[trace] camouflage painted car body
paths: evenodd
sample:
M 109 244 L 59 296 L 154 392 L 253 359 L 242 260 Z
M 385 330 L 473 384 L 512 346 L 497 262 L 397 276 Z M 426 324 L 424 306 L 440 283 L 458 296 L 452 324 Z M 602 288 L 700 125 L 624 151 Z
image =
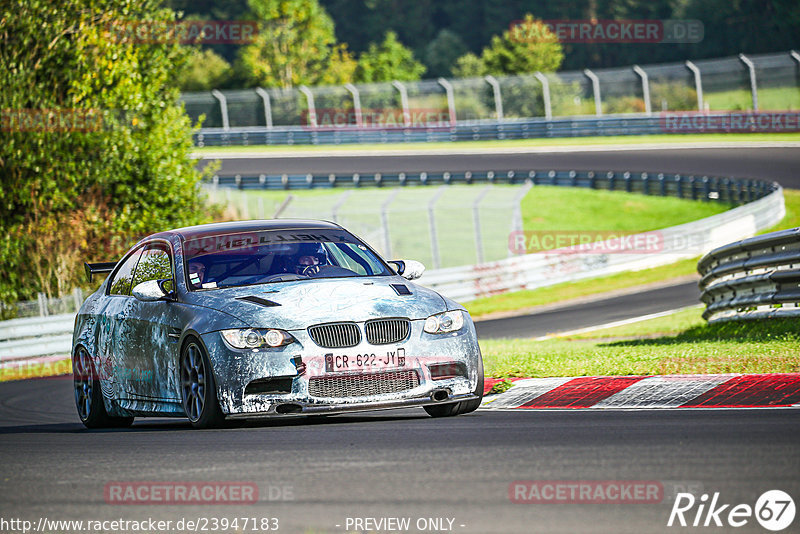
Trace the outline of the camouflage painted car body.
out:
M 106 412 L 112 416 L 186 416 L 181 397 L 179 362 L 182 348 L 189 339 L 199 340 L 210 361 L 220 409 L 228 417 L 263 417 L 290 414 L 335 413 L 439 404 L 479 398 L 483 377 L 481 357 L 473 323 L 461 305 L 392 272 L 388 275 L 311 279 L 202 290 L 192 289 L 184 255 L 185 242 L 198 233 L 251 231 L 266 227 L 295 232 L 310 232 L 328 229 L 344 230 L 331 222 L 282 220 L 208 225 L 165 232 L 145 238 L 133 247 L 79 311 L 73 337 L 73 355 L 81 348 L 88 352 L 97 375 Z M 132 295 L 109 294 L 128 257 L 155 248 L 169 251 L 169 262 L 163 254 L 161 264 L 155 267 L 159 278 L 170 278 L 173 290 L 172 298 L 146 302 Z M 238 350 L 224 340 L 220 331 L 239 328 L 283 329 L 295 339 L 286 346 Z M 359 344 L 345 348 L 326 348 L 318 345 L 309 333 L 309 326 L 355 322 L 361 334 Z M 388 318 L 408 319 L 409 331 L 403 340 L 386 344 L 371 344 L 364 334 L 367 322 Z M 430 334 L 423 330 L 426 319 L 437 313 L 461 309 L 465 318 L 462 329 L 447 334 Z M 402 391 L 382 391 L 380 387 L 366 388 L 362 385 L 400 373 L 416 373 L 416 381 Z M 346 358 L 352 362 L 365 356 L 384 361 L 386 365 L 351 371 L 332 370 L 332 360 Z M 431 364 L 456 364 L 463 374 L 432 380 Z M 316 380 L 328 381 L 323 384 L 347 384 L 355 394 L 336 390 L 335 396 L 320 395 Z

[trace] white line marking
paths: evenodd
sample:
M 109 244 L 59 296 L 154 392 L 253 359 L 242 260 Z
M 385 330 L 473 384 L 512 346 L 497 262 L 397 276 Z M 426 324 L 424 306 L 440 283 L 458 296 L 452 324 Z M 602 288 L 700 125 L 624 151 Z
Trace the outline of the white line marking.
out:
M 329 151 L 315 150 L 244 152 L 192 153 L 191 157 L 197 159 L 252 159 L 362 157 L 409 156 L 431 155 L 514 154 L 539 154 L 562 153 L 668 150 L 760 148 L 800 148 L 800 142 L 715 142 L 671 143 L 667 144 L 657 143 L 610 145 L 555 146 L 505 147 L 464 147 L 456 145 L 451 148 L 379 149 L 372 150 L 362 149 Z
M 557 332 L 534 338 L 534 341 L 542 341 L 562 337 L 566 337 L 619 326 L 631 324 L 647 320 L 666 316 L 689 309 L 705 306 L 701 304 L 699 305 L 693 305 L 655 313 L 593 326 L 583 328 L 564 332 Z

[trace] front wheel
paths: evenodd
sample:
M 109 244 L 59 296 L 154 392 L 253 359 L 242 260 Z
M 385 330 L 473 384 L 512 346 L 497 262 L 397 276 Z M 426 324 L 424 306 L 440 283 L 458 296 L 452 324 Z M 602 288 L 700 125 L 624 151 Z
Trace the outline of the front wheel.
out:
M 128 427 L 134 422 L 134 417 L 117 417 L 109 416 L 105 408 L 98 378 L 91 358 L 84 347 L 79 347 L 73 358 L 73 372 L 74 392 L 77 410 L 82 423 L 88 428 L 123 428 Z
M 478 362 L 478 378 L 476 386 L 472 393 L 479 398 L 447 404 L 424 406 L 425 411 L 432 417 L 441 417 L 454 416 L 469 413 L 475 411 L 480 405 L 482 401 L 484 385 L 484 374 L 482 358 L 479 355 Z
M 194 428 L 217 428 L 223 426 L 225 417 L 219 406 L 214 379 L 209 361 L 203 349 L 196 340 L 190 339 L 181 352 L 180 368 L 181 372 L 181 388 L 182 404 L 188 418 Z

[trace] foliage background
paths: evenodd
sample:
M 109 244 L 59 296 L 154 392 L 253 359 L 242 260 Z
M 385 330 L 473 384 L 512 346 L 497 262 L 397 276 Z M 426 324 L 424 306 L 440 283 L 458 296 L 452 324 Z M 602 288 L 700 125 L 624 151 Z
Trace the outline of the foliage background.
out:
M 115 260 L 140 237 L 153 232 L 205 221 L 210 216 L 197 186 L 201 177 L 189 156 L 191 126 L 179 103 L 174 77 L 187 56 L 187 48 L 174 43 L 142 44 L 114 32 L 112 23 L 133 20 L 170 21 L 175 14 L 152 0 L 1 0 L 0 11 L 0 110 L 92 110 L 103 115 L 102 125 L 99 129 L 62 131 L 52 128 L 21 129 L 5 123 L 0 129 L 0 266 L 0 302 L 32 299 L 38 291 L 60 296 L 82 282 L 82 262 Z

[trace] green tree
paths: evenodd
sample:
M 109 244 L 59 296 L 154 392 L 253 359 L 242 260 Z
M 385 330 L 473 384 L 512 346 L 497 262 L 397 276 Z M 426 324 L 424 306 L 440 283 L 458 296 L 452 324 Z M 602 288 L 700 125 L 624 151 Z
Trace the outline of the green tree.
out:
M 423 58 L 427 69 L 427 76 L 434 77 L 450 76 L 457 59 L 467 52 L 467 47 L 458 35 L 448 29 L 443 29 L 438 34 L 426 47 Z
M 52 295 L 66 292 L 81 279 L 82 261 L 114 260 L 139 237 L 155 231 L 202 222 L 206 216 L 204 199 L 196 187 L 201 178 L 191 158 L 191 126 L 179 103 L 173 76 L 186 58 L 186 47 L 173 42 L 142 43 L 118 29 L 119 21 L 173 21 L 173 12 L 160 8 L 157 0 L 65 0 L 56 4 L 48 0 L 5 0 L 0 9 L 0 108 L 3 112 L 0 145 L 0 263 L 4 270 L 0 282 L 0 302 L 30 298 L 39 290 Z
M 260 22 L 259 32 L 253 43 L 242 48 L 237 63 L 237 70 L 253 85 L 288 88 L 298 85 L 335 84 L 349 82 L 356 63 L 344 45 L 336 45 L 333 21 L 316 0 L 250 0 L 251 16 Z
M 394 32 L 388 31 L 381 44 L 371 43 L 367 51 L 360 55 L 355 73 L 355 79 L 359 82 L 376 82 L 396 80 L 403 81 L 411 81 L 420 79 L 425 70 L 425 66 L 414 58 L 413 52 L 398 41 L 397 36 Z
M 204 50 L 194 49 L 183 68 L 176 74 L 176 83 L 181 91 L 206 91 L 223 87 L 230 78 L 233 72 L 231 67 L 226 60 L 209 49 Z
M 472 53 L 467 53 L 457 59 L 455 65 L 452 69 L 453 76 L 461 78 L 479 77 L 486 75 L 486 68 L 481 58 Z
M 489 47 L 484 49 L 481 59 L 487 74 L 498 75 L 532 73 L 537 71 L 548 72 L 556 71 L 560 66 L 564 58 L 562 47 L 558 39 L 547 27 L 542 21 L 533 18 L 532 14 L 526 14 L 523 20 L 515 24 L 510 29 L 503 32 L 502 36 L 494 36 Z

